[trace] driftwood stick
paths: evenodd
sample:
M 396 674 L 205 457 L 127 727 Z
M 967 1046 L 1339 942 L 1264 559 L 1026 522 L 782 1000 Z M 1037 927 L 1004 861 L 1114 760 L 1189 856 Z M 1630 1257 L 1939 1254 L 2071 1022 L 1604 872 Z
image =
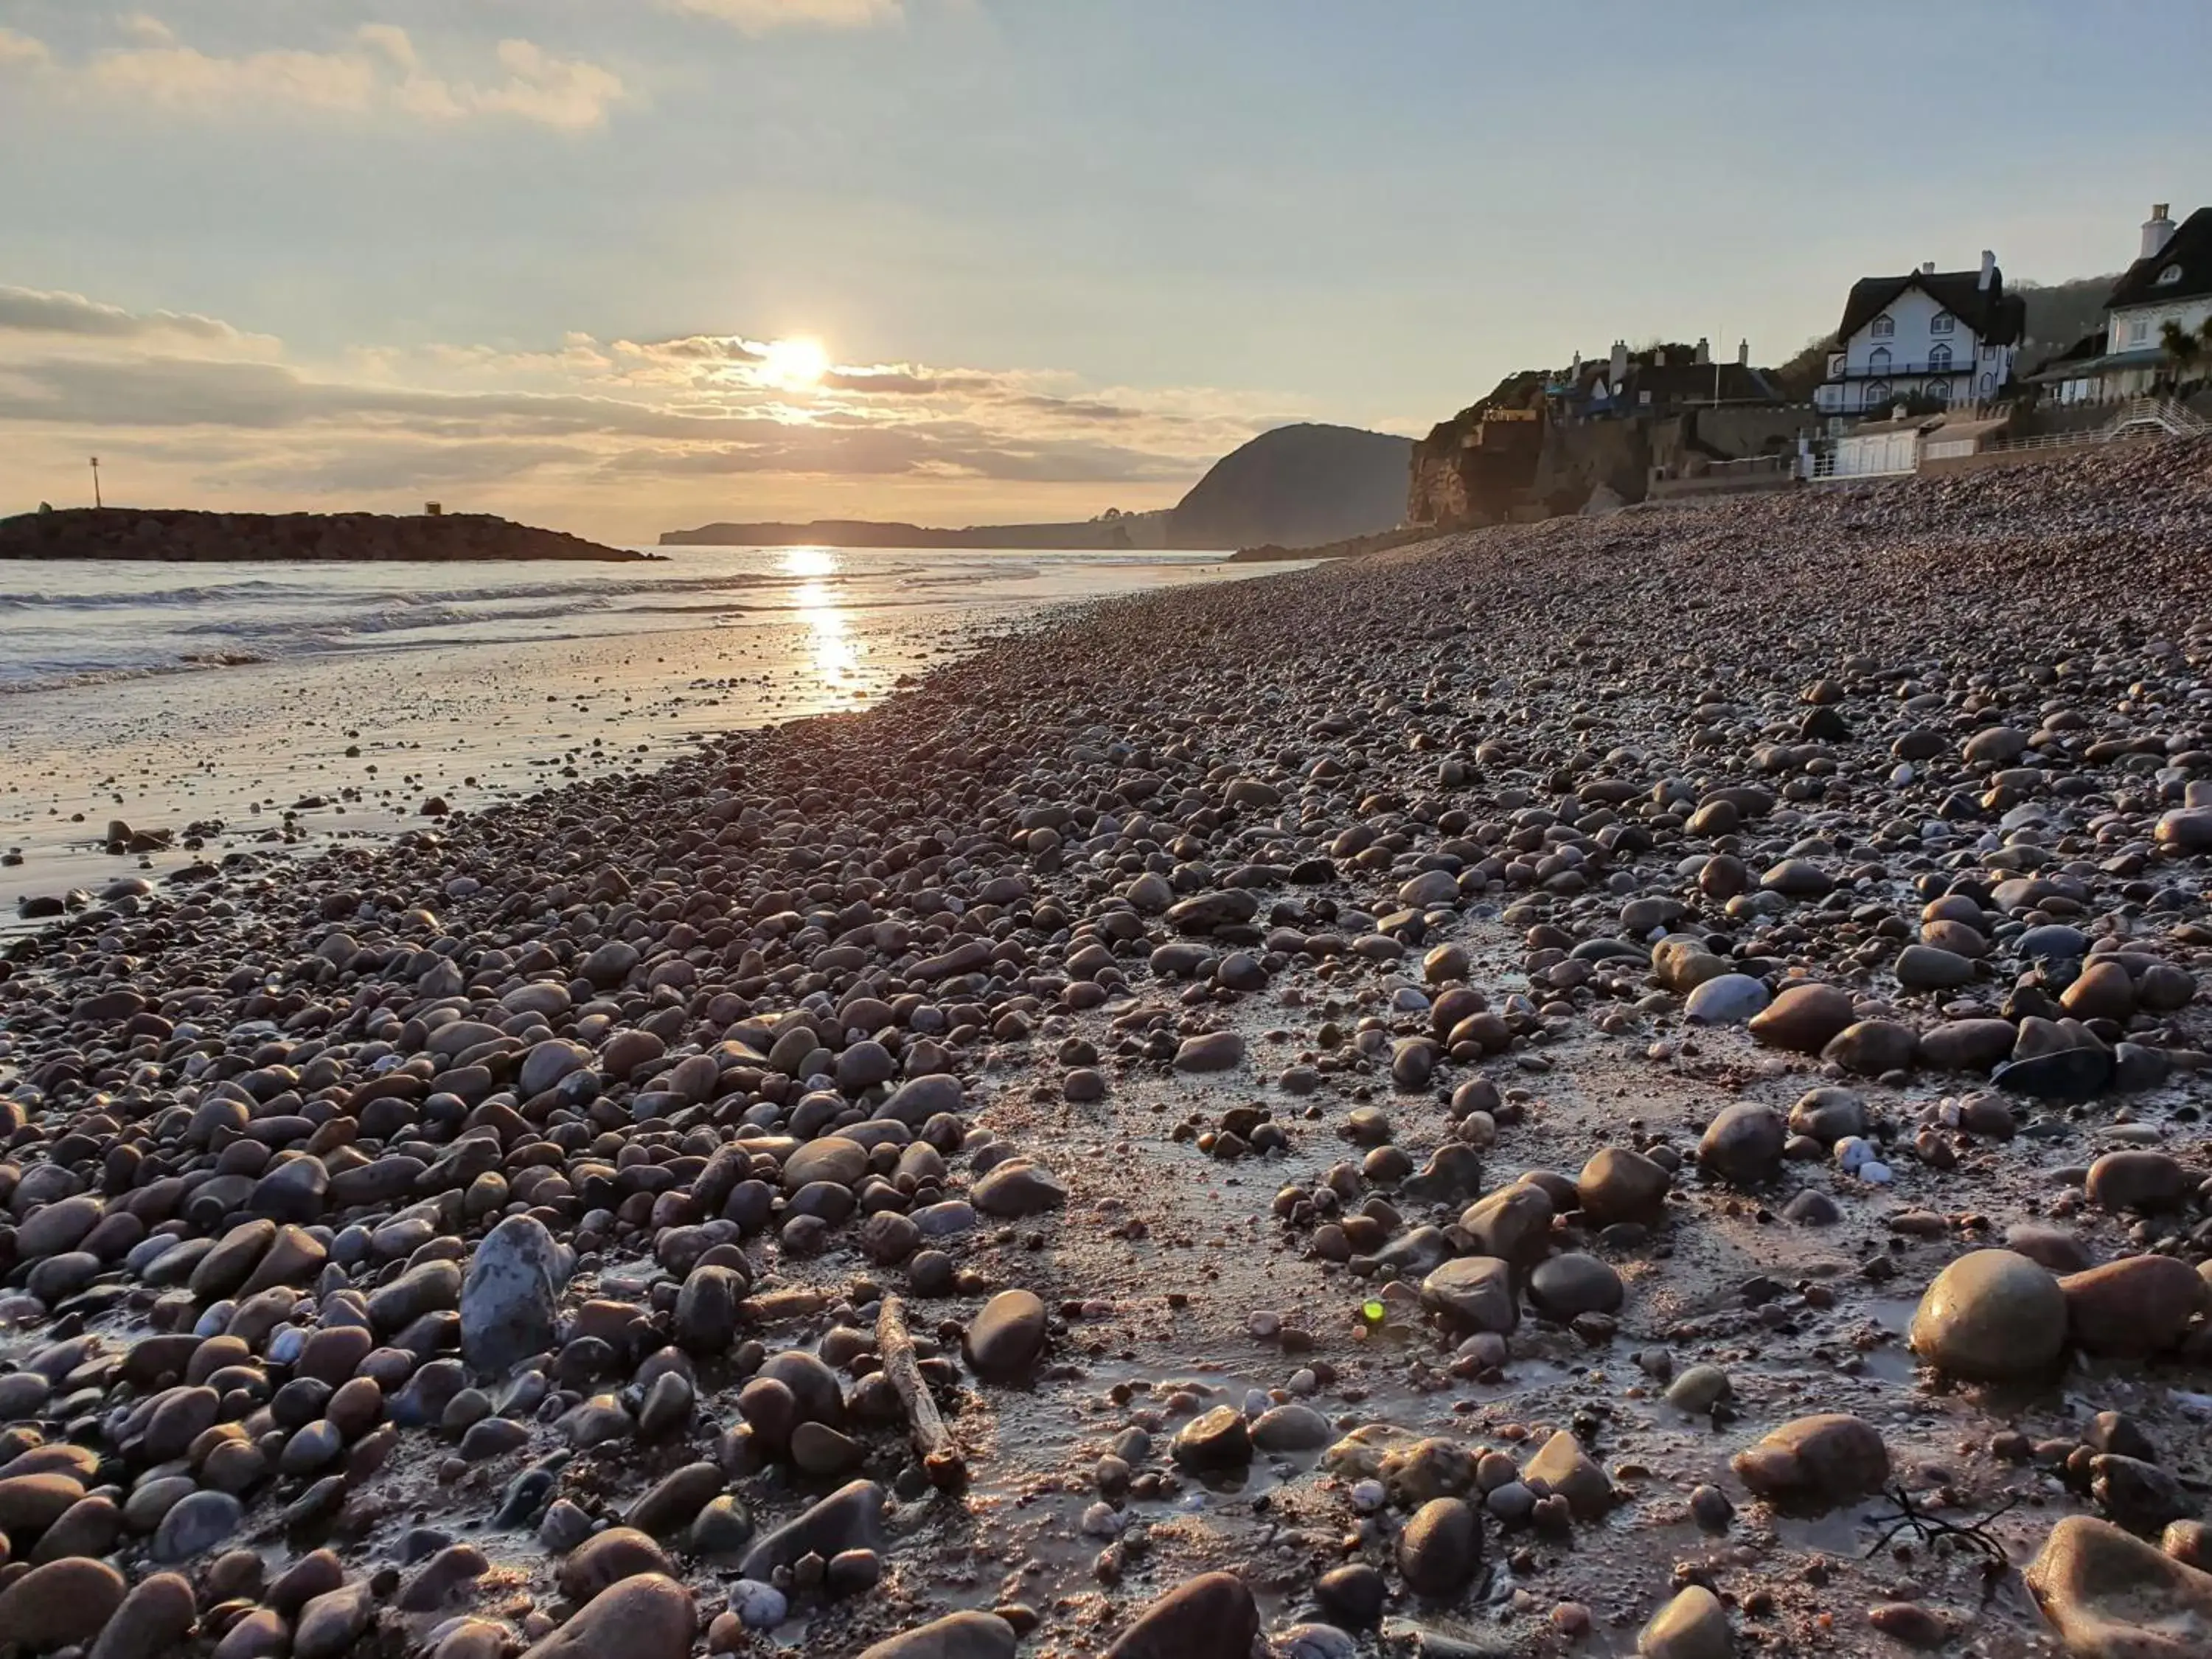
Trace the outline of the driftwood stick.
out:
M 902 1299 L 887 1295 L 881 1303 L 877 1326 L 879 1359 L 905 1407 L 915 1443 L 922 1456 L 924 1468 L 931 1482 L 941 1491 L 954 1492 L 964 1487 L 968 1477 L 964 1458 L 944 1422 L 921 1370 Z

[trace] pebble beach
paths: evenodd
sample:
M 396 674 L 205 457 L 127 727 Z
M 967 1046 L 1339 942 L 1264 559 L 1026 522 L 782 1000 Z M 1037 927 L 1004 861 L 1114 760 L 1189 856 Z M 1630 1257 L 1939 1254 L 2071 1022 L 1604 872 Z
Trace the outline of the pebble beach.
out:
M 2184 1659 L 2212 1652 L 2212 441 L 2147 444 L 2013 470 L 1668 507 L 1471 532 L 1300 570 L 1100 599 L 1020 629 L 914 641 L 861 698 L 729 714 L 684 646 L 623 641 L 601 668 L 665 734 L 617 763 L 576 764 L 588 695 L 514 749 L 568 766 L 429 814 L 411 775 L 368 834 L 260 856 L 145 855 L 0 945 L 0 1650 L 98 1658 L 665 1659 L 803 1650 L 902 1659 L 1817 1655 Z M 537 702 L 490 664 L 483 709 Z

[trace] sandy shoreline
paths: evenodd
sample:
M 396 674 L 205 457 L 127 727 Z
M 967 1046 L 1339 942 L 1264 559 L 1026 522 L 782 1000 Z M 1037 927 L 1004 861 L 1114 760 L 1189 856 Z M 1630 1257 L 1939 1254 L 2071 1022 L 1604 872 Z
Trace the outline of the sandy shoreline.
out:
M 386 837 L 426 823 L 428 802 L 468 812 L 584 776 L 653 766 L 703 736 L 815 713 L 866 707 L 906 677 L 971 648 L 981 639 L 1080 602 L 1086 583 L 1105 592 L 1225 577 L 1222 568 L 1194 562 L 1056 566 L 1048 556 L 1027 562 L 1030 585 L 992 569 L 975 597 L 937 585 L 890 594 L 866 564 L 809 584 L 782 577 L 800 603 L 793 609 L 751 610 L 718 588 L 696 598 L 706 553 L 672 566 L 676 606 L 716 611 L 695 625 L 636 631 L 637 617 L 578 612 L 575 629 L 602 619 L 611 630 L 599 638 L 493 639 L 392 647 L 371 633 L 346 650 L 0 695 L 0 934 L 21 931 L 21 900 L 83 893 L 240 854 L 256 859 Z M 139 836 L 138 852 L 111 852 L 107 830 L 118 821 Z M 507 565 L 488 580 L 527 582 L 531 567 Z
M 626 714 L 698 746 L 377 846 L 161 890 L 10 947 L 0 998 L 5 1454 L 74 1484 L 16 1498 L 19 1564 L 103 1482 L 118 1519 L 0 1589 L 70 1594 L 48 1646 L 92 1639 L 129 1585 L 141 1619 L 252 1618 L 307 1650 L 568 1655 L 849 1650 L 968 1610 L 897 1655 L 1234 1658 L 1400 1653 L 1627 1655 L 1662 1607 L 1715 1651 L 1883 1654 L 1898 1640 L 2021 1659 L 2105 1617 L 2212 1620 L 2203 1537 L 2185 1526 L 2209 1482 L 2212 906 L 2212 619 L 2201 613 L 2212 445 L 2175 444 L 2035 471 L 1486 532 L 1298 574 L 1098 603 L 1080 620 L 965 653 L 872 706 L 718 738 L 690 701 Z M 1971 1536 L 1880 1549 L 1891 1486 Z

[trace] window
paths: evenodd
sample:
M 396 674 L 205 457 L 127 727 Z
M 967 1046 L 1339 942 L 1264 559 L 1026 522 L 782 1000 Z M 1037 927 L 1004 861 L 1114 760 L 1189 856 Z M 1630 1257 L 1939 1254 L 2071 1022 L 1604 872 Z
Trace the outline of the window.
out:
M 1930 371 L 1936 372 L 1948 371 L 1952 362 L 1952 349 L 1948 343 L 1937 343 L 1931 349 L 1929 362 Z
M 2146 343 L 2149 337 L 2150 325 L 2147 319 L 2130 320 L 2126 325 L 2125 343 L 2133 346 Z
M 1892 354 L 1887 347 L 1876 347 L 1871 351 L 1869 361 L 1869 368 L 1876 374 L 1887 374 L 1892 362 Z
M 1871 410 L 1876 408 L 1886 403 L 1890 396 L 1890 388 L 1886 381 L 1877 380 L 1868 383 L 1862 407 Z
M 1876 316 L 1870 325 L 1869 331 L 1872 337 L 1883 338 L 1893 337 L 1895 331 L 1894 320 L 1887 314 Z
M 1930 381 L 1926 388 L 1927 395 L 1939 404 L 1948 404 L 1951 395 L 1950 382 L 1942 379 Z
M 2168 285 L 2179 283 L 2182 280 L 2183 273 L 2182 269 L 2178 264 L 2169 265 L 2160 271 L 2155 280 L 2157 285 Z
M 1953 334 L 1955 330 L 1956 318 L 1947 311 L 1937 313 L 1931 320 L 1929 329 L 1931 335 L 1946 336 Z

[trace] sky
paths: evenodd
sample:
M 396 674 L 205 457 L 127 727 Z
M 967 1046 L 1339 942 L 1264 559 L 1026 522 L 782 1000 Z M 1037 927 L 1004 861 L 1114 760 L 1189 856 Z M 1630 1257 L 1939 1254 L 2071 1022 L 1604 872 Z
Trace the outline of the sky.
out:
M 2121 269 L 2151 202 L 2212 203 L 2212 6 L 2203 1 L 1552 0 L 0 0 L 0 513 L 88 501 L 94 453 L 111 501 L 246 510 L 486 510 L 623 543 L 714 519 L 891 518 L 939 524 L 1086 517 L 1170 505 L 1219 453 L 1270 426 L 1314 419 L 1418 434 L 1516 369 L 1664 337 L 1778 362 L 1833 325 L 1855 277 L 1996 254 L 2010 279 L 2058 280 Z

